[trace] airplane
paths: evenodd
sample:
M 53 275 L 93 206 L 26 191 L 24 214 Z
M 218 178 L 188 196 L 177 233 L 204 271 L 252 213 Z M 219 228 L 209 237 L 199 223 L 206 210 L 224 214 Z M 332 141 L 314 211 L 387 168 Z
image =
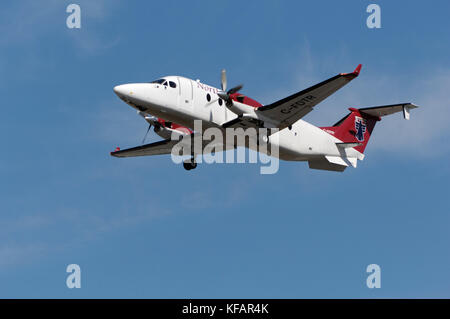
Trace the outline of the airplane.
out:
M 341 73 L 315 85 L 272 103 L 264 105 L 251 98 L 240 93 L 244 85 L 238 85 L 228 90 L 226 71 L 221 72 L 221 89 L 181 76 L 166 76 L 148 83 L 134 83 L 115 86 L 114 91 L 119 98 L 132 107 L 144 118 L 149 125 L 143 143 L 151 127 L 164 140 L 122 150 L 118 148 L 109 154 L 118 158 L 170 154 L 175 144 L 182 140 L 190 141 L 201 138 L 202 132 L 195 132 L 195 122 L 201 121 L 203 131 L 212 127 L 218 128 L 226 134 L 227 129 L 267 129 L 267 134 L 256 135 L 256 139 L 278 149 L 278 159 L 289 161 L 307 161 L 311 169 L 342 172 L 349 166 L 356 168 L 358 160 L 364 160 L 364 151 L 376 124 L 382 117 L 402 111 L 406 120 L 410 119 L 410 110 L 419 107 L 411 103 L 405 103 L 359 108 L 350 107 L 347 115 L 333 125 L 325 127 L 317 127 L 302 119 L 321 102 L 360 75 L 362 65 L 360 63 L 352 73 Z M 183 161 L 183 166 L 187 171 L 197 167 L 196 157 L 202 152 L 194 152 L 191 147 L 190 159 Z M 240 146 L 251 148 L 249 142 L 239 145 L 234 138 L 231 142 L 220 140 L 224 150 L 234 149 Z M 271 152 L 267 149 L 266 154 L 270 156 Z

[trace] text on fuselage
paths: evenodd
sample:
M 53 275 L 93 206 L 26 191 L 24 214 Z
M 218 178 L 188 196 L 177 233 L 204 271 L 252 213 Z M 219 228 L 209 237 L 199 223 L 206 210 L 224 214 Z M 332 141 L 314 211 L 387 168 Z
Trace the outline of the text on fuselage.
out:
M 197 81 L 197 88 L 200 88 L 207 92 L 211 92 L 212 93 L 217 94 L 219 90 L 213 87 L 211 87 L 205 84 L 203 84 Z
M 281 110 L 280 112 L 284 114 L 288 114 L 292 112 L 292 111 L 302 107 L 316 98 L 315 96 L 309 95 L 293 103 L 287 107 L 282 109 Z

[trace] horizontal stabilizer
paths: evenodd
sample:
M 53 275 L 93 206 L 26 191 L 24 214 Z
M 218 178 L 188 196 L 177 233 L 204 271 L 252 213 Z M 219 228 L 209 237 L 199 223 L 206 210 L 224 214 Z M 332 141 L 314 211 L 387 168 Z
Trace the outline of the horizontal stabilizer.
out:
M 352 148 L 362 145 L 362 143 L 352 142 L 348 143 L 336 143 L 337 146 L 341 148 Z
M 325 156 L 326 159 L 331 163 L 339 165 L 347 166 L 351 165 L 352 167 L 356 168 L 357 164 L 357 158 L 349 157 L 331 156 Z
M 351 157 L 329 156 L 324 156 L 326 157 L 319 158 L 312 160 L 308 161 L 309 168 L 313 169 L 333 171 L 343 172 L 349 165 L 356 168 L 357 162 L 357 158 Z
M 334 171 L 343 172 L 347 167 L 346 165 L 342 165 L 331 163 L 327 160 L 325 158 L 321 159 L 317 159 L 309 161 L 308 160 L 309 168 L 314 169 L 321 170 Z
M 411 103 L 403 103 L 401 104 L 397 104 L 382 106 L 371 107 L 365 108 L 361 108 L 358 110 L 362 113 L 370 115 L 376 117 L 381 117 L 393 114 L 399 112 L 403 112 L 404 118 L 407 120 L 411 119 L 410 118 L 410 110 L 419 107 Z

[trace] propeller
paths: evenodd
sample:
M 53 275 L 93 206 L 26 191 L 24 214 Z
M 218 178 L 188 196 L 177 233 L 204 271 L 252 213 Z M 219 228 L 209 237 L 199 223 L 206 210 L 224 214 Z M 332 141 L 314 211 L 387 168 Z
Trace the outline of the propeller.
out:
M 218 96 L 224 100 L 227 106 L 231 106 L 233 104 L 233 100 L 232 100 L 230 95 L 233 94 L 237 93 L 239 91 L 243 88 L 242 84 L 236 86 L 226 91 L 227 86 L 227 82 L 226 71 L 224 68 L 221 73 L 221 91 L 217 93 Z

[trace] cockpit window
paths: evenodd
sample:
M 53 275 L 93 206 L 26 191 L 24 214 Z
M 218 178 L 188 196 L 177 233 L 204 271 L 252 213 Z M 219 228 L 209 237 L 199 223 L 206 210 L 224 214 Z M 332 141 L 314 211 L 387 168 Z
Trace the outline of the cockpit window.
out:
M 149 83 L 154 83 L 158 84 L 167 85 L 167 81 L 164 79 L 160 79 L 156 80 Z
M 169 81 L 169 84 L 171 88 L 176 88 L 176 83 L 175 82 Z

